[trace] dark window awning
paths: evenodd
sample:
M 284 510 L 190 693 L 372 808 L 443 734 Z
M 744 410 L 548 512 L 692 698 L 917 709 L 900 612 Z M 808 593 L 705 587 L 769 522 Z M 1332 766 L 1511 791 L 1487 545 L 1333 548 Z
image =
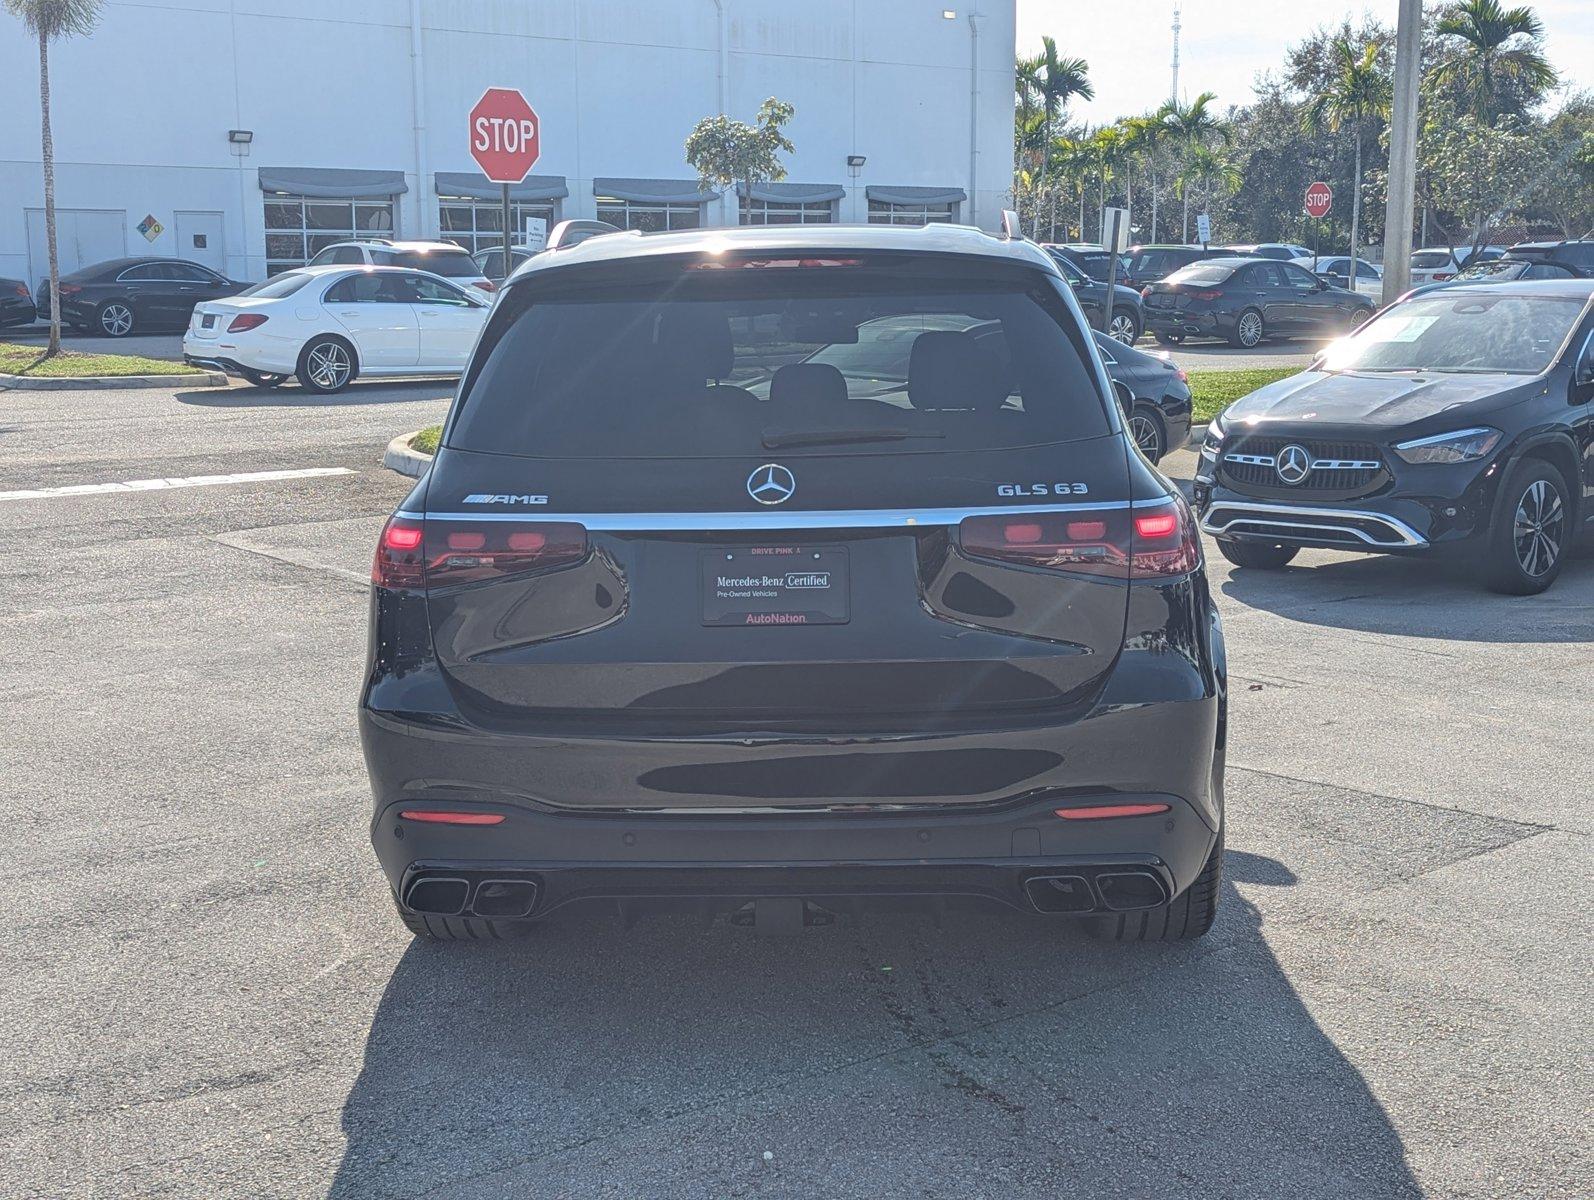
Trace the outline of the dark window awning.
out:
M 407 187 L 403 172 L 329 168 L 260 167 L 258 171 L 259 186 L 265 192 L 282 192 L 320 198 L 388 197 L 406 193 Z
M 501 199 L 502 185 L 488 181 L 484 175 L 476 172 L 436 172 L 434 176 L 435 191 L 440 196 L 466 197 L 476 199 Z M 528 175 L 521 183 L 510 185 L 511 199 L 517 201 L 546 201 L 566 198 L 569 194 L 566 178 L 561 175 Z
M 750 185 L 737 183 L 737 194 L 757 201 L 787 203 L 817 203 L 832 202 L 843 199 L 847 193 L 841 185 L 779 182 L 756 182 Z
M 967 198 L 964 190 L 959 188 L 900 186 L 867 186 L 866 191 L 867 200 L 898 205 L 932 205 L 961 203 Z
M 593 179 L 594 196 L 611 198 L 635 203 L 684 204 L 701 204 L 717 199 L 721 193 L 703 189 L 697 179 L 689 180 L 602 177 Z

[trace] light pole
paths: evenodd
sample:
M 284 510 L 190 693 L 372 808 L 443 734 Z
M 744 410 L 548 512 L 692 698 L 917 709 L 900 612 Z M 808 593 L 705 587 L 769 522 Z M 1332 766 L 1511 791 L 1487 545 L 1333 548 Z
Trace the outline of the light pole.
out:
M 1410 262 L 1414 208 L 1415 168 L 1421 47 L 1421 0 L 1399 0 L 1394 87 L 1390 137 L 1388 187 L 1386 204 L 1384 269 L 1382 280 L 1382 304 L 1387 305 L 1410 288 Z

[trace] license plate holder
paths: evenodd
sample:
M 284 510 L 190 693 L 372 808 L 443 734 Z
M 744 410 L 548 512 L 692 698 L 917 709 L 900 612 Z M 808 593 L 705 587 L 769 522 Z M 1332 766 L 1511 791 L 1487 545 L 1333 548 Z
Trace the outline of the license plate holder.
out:
M 214 314 L 202 314 L 201 319 L 201 328 L 208 330 L 214 328 L 216 322 L 216 318 Z
M 701 556 L 700 589 L 702 625 L 711 627 L 845 624 L 850 621 L 850 563 L 846 547 L 777 544 L 765 546 L 705 549 Z

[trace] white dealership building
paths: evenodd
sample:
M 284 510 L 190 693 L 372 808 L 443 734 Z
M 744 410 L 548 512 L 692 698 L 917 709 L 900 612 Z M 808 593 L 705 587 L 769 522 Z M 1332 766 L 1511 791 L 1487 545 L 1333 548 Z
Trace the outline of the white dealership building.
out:
M 447 237 L 475 250 L 501 238 L 501 197 L 469 157 L 467 113 L 489 85 L 521 89 L 541 120 L 541 158 L 513 193 L 517 231 L 531 218 L 597 217 L 644 230 L 742 222 L 949 220 L 995 227 L 1011 181 L 1015 0 L 704 0 L 169 0 L 163 4 L 110 0 L 93 35 L 55 43 L 50 56 L 62 269 L 145 252 L 196 259 L 236 278 L 253 279 L 301 262 L 330 242 L 356 236 Z M 0 14 L 0 275 L 36 282 L 45 272 L 37 44 L 14 18 Z M 770 95 L 794 104 L 787 181 L 724 194 L 702 188 L 684 160 L 683 141 L 700 118 L 722 112 L 747 121 Z

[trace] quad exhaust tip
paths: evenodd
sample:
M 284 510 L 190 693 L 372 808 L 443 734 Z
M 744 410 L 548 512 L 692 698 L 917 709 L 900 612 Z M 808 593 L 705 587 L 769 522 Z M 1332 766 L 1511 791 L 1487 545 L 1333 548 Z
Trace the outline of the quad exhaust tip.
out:
M 435 916 L 457 916 L 472 915 L 486 919 L 509 919 L 528 917 L 535 908 L 540 893 L 535 879 L 520 877 L 482 876 L 474 879 L 461 876 L 434 875 L 420 877 L 411 882 L 404 896 L 404 906 L 415 912 Z
M 1155 871 L 1139 868 L 1115 868 L 1084 874 L 1049 874 L 1032 876 L 1024 884 L 1026 894 L 1037 911 L 1049 914 L 1087 913 L 1104 909 L 1112 911 L 1132 911 L 1156 907 L 1168 902 L 1169 893 L 1163 880 Z

